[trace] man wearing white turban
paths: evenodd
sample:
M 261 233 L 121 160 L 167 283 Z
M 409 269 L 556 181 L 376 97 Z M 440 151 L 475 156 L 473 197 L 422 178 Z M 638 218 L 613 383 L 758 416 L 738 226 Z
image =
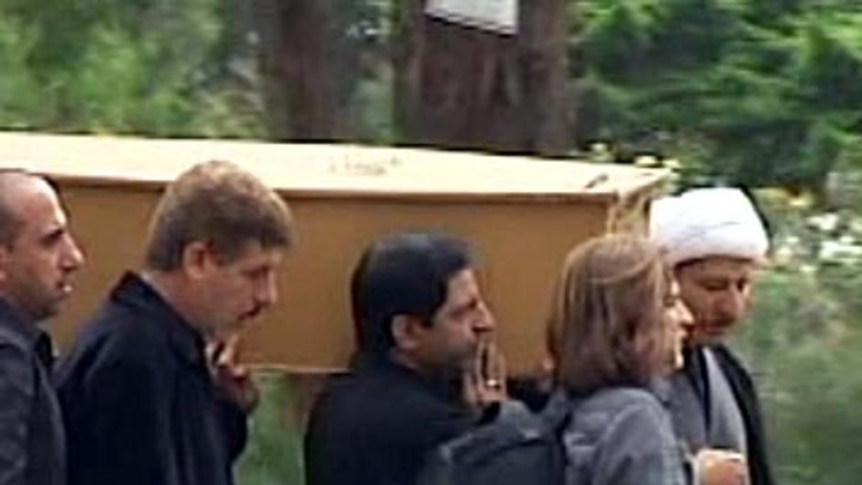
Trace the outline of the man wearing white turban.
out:
M 770 485 L 774 484 L 768 460 L 758 397 L 749 373 L 724 343 L 725 337 L 749 312 L 753 274 L 768 253 L 769 243 L 765 228 L 752 203 L 741 190 L 730 188 L 693 189 L 678 196 L 656 200 L 651 209 L 650 228 L 653 239 L 662 247 L 679 283 L 682 298 L 693 314 L 693 326 L 689 329 L 684 368 L 673 377 L 670 408 L 677 434 L 693 454 L 707 448 L 736 451 L 746 458 L 750 483 L 754 485 Z

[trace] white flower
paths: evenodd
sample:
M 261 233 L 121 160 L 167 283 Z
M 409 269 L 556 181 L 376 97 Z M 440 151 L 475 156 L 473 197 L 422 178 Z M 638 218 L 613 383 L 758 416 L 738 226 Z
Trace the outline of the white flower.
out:
M 820 260 L 828 262 L 845 263 L 851 263 L 862 258 L 862 247 L 856 244 L 852 243 L 852 237 L 849 243 L 841 240 L 828 240 L 821 243 L 818 256 Z
M 837 228 L 840 221 L 840 216 L 836 213 L 826 213 L 815 216 L 808 217 L 807 223 L 822 232 L 832 232 Z
M 787 265 L 791 264 L 795 256 L 796 252 L 792 244 L 783 244 L 776 249 L 773 256 L 774 262 L 778 265 Z

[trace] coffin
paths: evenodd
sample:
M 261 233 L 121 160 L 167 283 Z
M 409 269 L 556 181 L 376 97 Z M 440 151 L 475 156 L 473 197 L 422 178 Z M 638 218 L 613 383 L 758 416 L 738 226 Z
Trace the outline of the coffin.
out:
M 330 369 L 343 367 L 352 350 L 353 332 L 348 310 L 348 280 L 354 264 L 363 248 L 378 236 L 396 231 L 425 229 L 445 231 L 471 240 L 479 257 L 480 280 L 487 299 L 498 320 L 499 340 L 513 372 L 530 369 L 543 357 L 544 322 L 551 289 L 566 251 L 586 238 L 612 231 L 645 231 L 648 201 L 659 191 L 665 171 L 610 165 L 425 150 L 334 145 L 307 145 L 205 140 L 165 140 L 13 133 L 0 133 L 0 166 L 24 168 L 49 175 L 57 181 L 71 217 L 71 225 L 89 260 L 79 275 L 75 293 L 50 327 L 61 345 L 66 344 L 123 271 L 139 267 L 148 219 L 165 184 L 194 163 L 214 159 L 233 161 L 261 177 L 287 199 L 297 220 L 297 242 L 280 277 L 281 296 L 275 308 L 250 327 L 245 343 L 245 360 L 275 366 Z

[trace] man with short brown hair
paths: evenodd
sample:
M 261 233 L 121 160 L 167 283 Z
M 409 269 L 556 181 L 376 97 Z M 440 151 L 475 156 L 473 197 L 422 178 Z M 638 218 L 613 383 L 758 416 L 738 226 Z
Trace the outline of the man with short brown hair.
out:
M 83 256 L 68 228 L 67 216 L 53 187 L 43 177 L 16 170 L 0 171 L 0 485 L 61 485 L 65 483 L 65 443 L 60 411 L 50 381 L 53 353 L 49 336 L 37 326 L 39 322 L 56 314 L 60 305 L 72 291 L 71 275 L 83 264 Z
M 235 336 L 247 322 L 277 301 L 276 273 L 292 240 L 292 218 L 284 201 L 254 176 L 227 162 L 210 162 L 195 166 L 169 185 L 153 216 L 143 271 L 125 274 L 74 345 L 59 375 L 59 394 L 69 434 L 70 485 L 232 485 L 232 464 L 244 446 L 247 413 L 254 407 L 257 395 L 247 370 L 235 363 Z

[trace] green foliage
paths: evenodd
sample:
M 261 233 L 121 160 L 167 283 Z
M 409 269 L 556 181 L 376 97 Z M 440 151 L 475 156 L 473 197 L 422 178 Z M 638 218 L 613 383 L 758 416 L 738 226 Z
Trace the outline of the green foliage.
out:
M 853 370 L 862 364 L 862 334 L 857 317 L 848 314 L 849 308 L 843 303 L 854 295 L 833 286 L 836 276 L 820 271 L 812 273 L 791 268 L 772 270 L 759 281 L 757 310 L 747 325 L 741 344 L 751 359 L 764 400 L 765 414 L 769 427 L 770 442 L 781 483 L 821 485 L 856 484 L 862 470 L 862 463 L 855 459 L 855 454 L 862 442 L 862 422 L 858 418 L 855 405 L 862 397 L 862 382 L 855 378 Z M 853 283 L 860 283 L 858 275 Z
M 738 344 L 754 370 L 765 401 L 765 415 L 770 426 L 770 444 L 775 456 L 781 483 L 815 485 L 857 484 L 862 466 L 854 455 L 862 444 L 862 421 L 857 417 L 856 405 L 862 397 L 862 380 L 856 377 L 855 369 L 862 364 L 862 302 L 856 297 L 862 280 L 862 217 L 849 210 L 822 213 L 803 200 L 790 197 L 780 189 L 761 192 L 759 198 L 771 221 L 775 247 L 773 264 L 757 282 L 755 313 L 744 327 Z
M 394 139 L 394 129 L 392 117 L 393 76 L 389 58 L 388 40 L 391 34 L 392 1 L 386 0 L 370 0 L 359 2 L 352 0 L 336 0 L 336 62 L 339 111 L 343 118 L 343 137 L 348 140 L 369 143 L 391 143 Z
M 0 74 L 0 121 L 0 125 L 12 127 L 19 127 L 25 121 L 16 115 L 25 112 L 31 117 L 40 118 L 44 117 L 45 106 L 46 100 L 30 87 L 36 83 L 34 77 L 27 68 L 27 56 L 32 51 L 36 36 L 34 30 L 25 26 L 16 19 L 9 17 L 0 9 Z
M 225 31 L 225 23 L 219 16 L 220 0 L 190 0 L 183 2 L 164 0 L 115 1 L 105 0 L 54 0 L 38 2 L 2 0 L 0 4 L 0 95 L 0 126 L 54 131 L 132 133 L 162 136 L 258 136 L 262 134 L 261 110 L 255 96 L 247 95 L 255 86 L 238 86 L 217 66 L 231 60 L 216 58 L 219 42 Z
M 854 2 L 825 2 L 716 0 L 644 0 L 621 2 L 610 0 L 583 0 L 581 11 L 583 29 L 578 35 L 584 61 L 582 125 L 578 129 L 579 142 L 607 141 L 616 144 L 624 154 L 646 152 L 679 159 L 713 179 L 754 186 L 781 185 L 821 193 L 830 169 L 858 163 L 860 114 L 858 110 L 862 88 L 862 13 Z
M 289 386 L 289 380 L 285 374 L 277 371 L 255 373 L 255 379 L 261 392 L 260 404 L 251 417 L 248 444 L 237 466 L 237 484 L 242 485 L 301 485 L 305 483 L 302 443 L 303 443 L 302 426 L 285 418 L 294 414 L 298 408 L 299 398 Z

